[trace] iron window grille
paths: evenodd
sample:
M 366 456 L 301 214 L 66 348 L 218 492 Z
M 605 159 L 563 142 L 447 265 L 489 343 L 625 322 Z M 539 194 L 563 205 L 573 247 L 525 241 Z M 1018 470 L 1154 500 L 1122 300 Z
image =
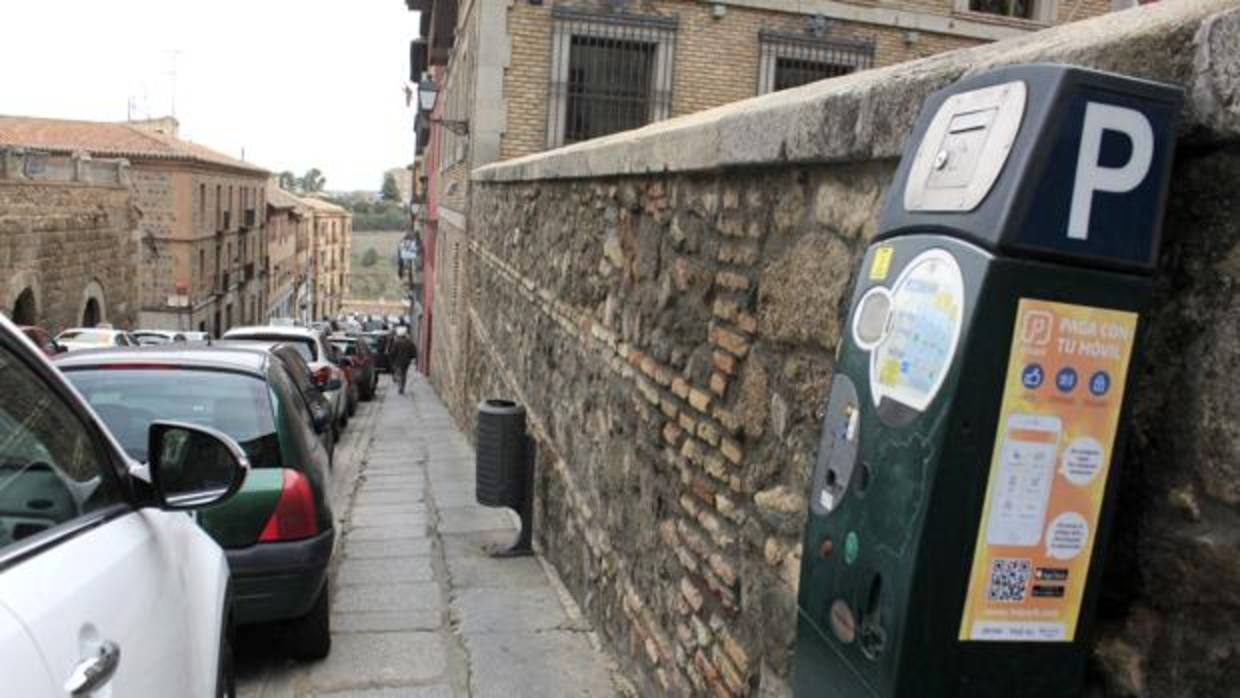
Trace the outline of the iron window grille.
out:
M 672 103 L 675 47 L 678 18 L 673 16 L 643 15 L 616 12 L 606 13 L 555 5 L 553 11 L 552 72 L 549 90 L 548 147 L 555 147 L 634 128 L 669 117 Z
M 868 40 L 781 33 L 762 30 L 759 34 L 760 45 L 759 76 L 759 95 L 799 86 L 820 80 L 845 75 L 872 67 L 875 48 L 874 41 Z

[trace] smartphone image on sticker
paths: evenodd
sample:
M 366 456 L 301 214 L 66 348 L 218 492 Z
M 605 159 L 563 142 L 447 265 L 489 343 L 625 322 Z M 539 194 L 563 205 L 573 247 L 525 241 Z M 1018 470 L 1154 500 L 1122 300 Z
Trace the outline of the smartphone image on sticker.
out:
M 1052 484 L 1055 473 L 1056 456 L 1062 432 L 1062 421 L 1059 417 L 1017 413 L 1008 417 L 1001 446 L 997 480 L 994 484 L 987 533 L 987 542 L 992 545 L 1023 546 L 1036 546 L 1042 537 Z

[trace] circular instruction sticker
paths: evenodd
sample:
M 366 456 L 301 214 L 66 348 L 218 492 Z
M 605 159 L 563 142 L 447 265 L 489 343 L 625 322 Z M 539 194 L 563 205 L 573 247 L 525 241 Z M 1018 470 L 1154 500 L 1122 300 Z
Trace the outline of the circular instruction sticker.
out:
M 870 388 L 876 406 L 886 397 L 920 412 L 925 410 L 941 387 L 957 348 L 964 310 L 964 283 L 959 265 L 950 253 L 942 249 L 932 249 L 918 255 L 901 272 L 891 290 L 890 317 L 885 334 L 871 353 Z

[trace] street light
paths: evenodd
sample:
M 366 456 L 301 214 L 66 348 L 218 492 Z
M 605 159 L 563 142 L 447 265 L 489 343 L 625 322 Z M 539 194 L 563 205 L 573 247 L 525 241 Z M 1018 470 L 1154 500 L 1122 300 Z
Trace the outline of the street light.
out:
M 424 80 L 418 83 L 418 96 L 420 109 L 425 112 L 429 112 L 433 111 L 438 91 L 434 83 L 429 80 Z
M 433 112 L 439 90 L 432 80 L 425 80 L 418 83 L 418 96 L 420 110 L 429 116 Z M 450 120 L 435 118 L 429 118 L 430 124 L 439 124 L 450 131 L 460 136 L 469 135 L 469 124 L 467 120 Z

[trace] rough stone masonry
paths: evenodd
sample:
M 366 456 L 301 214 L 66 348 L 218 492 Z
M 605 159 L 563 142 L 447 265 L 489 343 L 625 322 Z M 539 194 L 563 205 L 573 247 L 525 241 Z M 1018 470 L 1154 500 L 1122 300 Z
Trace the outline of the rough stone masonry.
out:
M 927 94 L 965 74 L 1006 63 L 1049 61 L 1075 63 L 1184 85 L 1188 93 L 1166 227 L 1157 304 L 1147 323 L 1148 360 L 1125 461 L 1118 533 L 1109 554 L 1091 677 L 1093 694 L 1113 696 L 1230 696 L 1240 676 L 1240 420 L 1234 374 L 1240 367 L 1240 318 L 1234 310 L 1240 277 L 1240 4 L 1237 0 L 1170 1 L 1005 42 L 787 91 L 474 172 L 469 235 L 443 241 L 462 249 L 458 265 L 440 272 L 452 293 L 438 293 L 435 336 L 456 348 L 431 368 L 437 388 L 462 425 L 472 425 L 476 403 L 484 396 L 510 396 L 526 404 L 539 447 L 537 498 L 539 543 L 590 617 L 650 695 L 776 695 L 790 671 L 805 494 L 848 291 L 912 121 Z

